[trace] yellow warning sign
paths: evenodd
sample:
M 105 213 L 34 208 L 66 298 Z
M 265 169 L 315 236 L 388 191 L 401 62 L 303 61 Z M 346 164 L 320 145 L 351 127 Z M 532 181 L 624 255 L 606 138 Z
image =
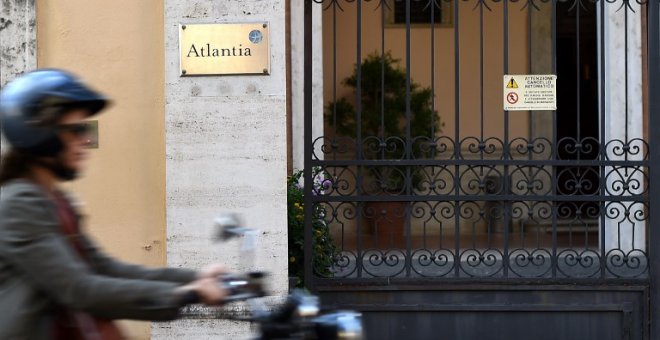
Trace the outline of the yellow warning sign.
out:
M 513 77 L 512 77 L 508 83 L 506 87 L 507 88 L 515 88 L 515 89 L 519 88 L 517 83 Z
M 556 85 L 557 76 L 552 74 L 527 74 L 523 75 L 504 75 L 503 84 L 503 102 L 504 110 L 512 111 L 549 110 L 557 110 L 557 104 Z

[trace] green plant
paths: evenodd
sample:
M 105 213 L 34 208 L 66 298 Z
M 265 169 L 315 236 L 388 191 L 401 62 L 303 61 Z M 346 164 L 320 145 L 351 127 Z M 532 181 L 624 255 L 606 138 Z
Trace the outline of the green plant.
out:
M 388 52 L 382 55 L 375 53 L 368 56 L 361 64 L 361 129 L 364 157 L 370 159 L 404 159 L 406 155 L 406 142 L 411 144 L 412 157 L 421 158 L 422 143 L 432 143 L 443 125 L 436 111 L 432 109 L 433 92 L 431 88 L 422 86 L 410 80 L 410 120 L 407 119 L 406 109 L 406 72 L 398 66 L 399 61 Z M 357 134 L 357 115 L 354 103 L 355 95 L 349 98 L 343 97 L 334 102 L 330 102 L 326 108 L 325 119 L 336 127 L 336 135 L 355 138 Z M 370 167 L 371 176 L 387 191 L 398 191 L 404 184 L 406 173 L 411 168 L 403 166 Z M 358 69 L 355 65 L 353 74 L 343 80 L 342 84 L 351 88 L 356 92 L 358 87 L 357 79 Z M 421 180 L 420 174 L 415 172 L 412 176 L 413 187 L 417 188 Z M 408 122 L 410 126 L 410 140 L 407 140 Z
M 399 60 L 393 58 L 389 52 L 382 55 L 376 54 L 371 54 L 361 63 L 361 129 L 363 136 L 377 136 L 383 138 L 394 136 L 402 138 L 406 136 L 406 72 L 398 66 Z M 432 110 L 433 91 L 428 87 L 422 87 L 411 80 L 410 88 L 411 136 L 424 136 L 431 137 L 432 126 L 435 132 L 440 132 L 441 123 L 439 117 L 432 118 L 437 113 Z M 326 116 L 330 121 L 336 105 L 337 125 L 338 134 L 349 136 L 356 136 L 357 130 L 357 115 L 352 101 L 345 97 L 341 97 L 337 102 L 328 104 Z M 341 82 L 355 91 L 357 87 L 357 65 L 352 74 Z
M 288 231 L 289 267 L 289 276 L 298 278 L 297 286 L 304 287 L 304 245 L 304 188 L 302 184 L 303 170 L 295 171 L 287 180 Z M 314 253 L 312 262 L 314 274 L 323 277 L 331 277 L 333 267 L 336 263 L 338 253 L 336 247 L 333 243 L 327 224 L 324 219 L 325 211 L 319 206 L 314 206 L 312 213 L 312 249 Z M 330 182 L 321 170 L 317 168 L 313 169 L 314 186 L 314 193 L 325 189 Z

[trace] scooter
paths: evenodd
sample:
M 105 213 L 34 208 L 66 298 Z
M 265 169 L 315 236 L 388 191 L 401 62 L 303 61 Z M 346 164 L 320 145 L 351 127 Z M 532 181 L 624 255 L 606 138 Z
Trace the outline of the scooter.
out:
M 282 305 L 273 310 L 268 309 L 260 299 L 267 295 L 264 280 L 268 274 L 264 272 L 250 272 L 240 275 L 227 275 L 222 278 L 221 283 L 229 292 L 226 302 L 246 301 L 250 307 L 251 315 L 236 320 L 257 323 L 261 335 L 256 339 L 269 340 L 274 339 L 325 340 L 360 340 L 365 339 L 362 323 L 361 314 L 353 311 L 334 311 L 321 313 L 319 298 L 303 290 L 293 290 Z M 250 237 L 256 237 L 257 233 L 253 229 L 245 228 L 236 215 L 226 215 L 215 219 L 216 239 L 224 241 L 237 237 L 243 237 L 245 243 L 256 242 Z M 244 244 L 243 251 L 250 248 Z

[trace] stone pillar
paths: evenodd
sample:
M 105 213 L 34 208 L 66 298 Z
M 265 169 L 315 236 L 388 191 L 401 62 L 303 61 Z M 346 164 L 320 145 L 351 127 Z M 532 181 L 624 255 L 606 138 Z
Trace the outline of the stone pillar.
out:
M 165 0 L 165 76 L 166 126 L 167 246 L 168 266 L 198 267 L 214 262 L 225 262 L 236 272 L 254 268 L 270 272 L 269 288 L 273 295 L 286 295 L 288 287 L 286 186 L 287 164 L 286 131 L 286 103 L 285 0 L 226 0 L 222 1 L 200 0 L 193 1 Z M 179 77 L 178 24 L 262 22 L 269 22 L 271 51 L 271 75 Z M 200 311 L 188 310 L 188 317 L 173 323 L 153 325 L 153 338 L 158 339 L 215 339 L 248 338 L 249 324 L 218 320 Z M 246 226 L 259 229 L 259 239 L 256 251 L 248 256 L 239 254 L 240 240 L 217 245 L 212 240 L 214 217 L 223 213 L 237 213 L 242 215 Z M 226 309 L 227 313 L 241 313 L 240 307 L 233 305 Z
M 34 0 L 4 0 L 0 2 L 0 56 L 0 87 L 4 85 L 26 71 L 36 68 L 36 17 L 35 4 Z
M 609 5 L 605 6 L 605 18 L 599 16 L 599 26 L 602 19 L 605 21 L 604 37 L 605 46 L 599 48 L 600 53 L 605 53 L 605 88 L 600 89 L 600 95 L 605 97 L 605 135 L 600 144 L 610 143 L 607 149 L 610 160 L 622 160 L 626 159 L 621 153 L 624 142 L 643 138 L 642 61 L 641 7 L 637 2 L 627 3 L 632 9 Z M 605 245 L 607 253 L 613 249 L 619 249 L 625 253 L 634 249 L 645 250 L 646 229 L 643 220 L 636 220 L 641 216 L 648 216 L 648 212 L 643 212 L 644 208 L 642 204 L 630 202 L 610 202 L 605 209 L 606 216 L 605 227 Z M 641 194 L 647 186 L 643 174 L 644 169 L 629 171 L 608 167 L 605 169 L 607 194 L 629 196 L 633 194 Z M 640 142 L 632 142 L 631 147 L 642 147 L 637 155 L 628 154 L 627 160 L 642 160 L 645 150 Z M 639 188 L 621 189 L 626 180 L 630 184 L 639 183 Z M 621 142 L 611 142 L 616 140 Z
M 304 37 L 304 7 L 305 1 L 291 0 L 291 64 L 292 74 L 291 85 L 292 91 L 291 95 L 292 105 L 292 147 L 293 169 L 300 170 L 304 168 L 304 99 L 305 92 L 304 85 L 304 54 L 305 50 Z M 313 116 L 312 139 L 314 140 L 323 134 L 324 121 L 323 74 L 322 21 L 322 11 L 323 5 L 314 3 L 313 8 L 313 42 L 312 46 L 313 56 L 312 78 L 313 84 L 312 93 L 313 101 L 312 118 Z M 321 140 L 316 145 L 316 155 L 322 159 L 324 155 L 320 152 Z
M 0 2 L 0 88 L 21 74 L 36 67 L 36 13 L 34 0 L 4 0 Z M 6 144 L 4 140 L 0 140 L 0 154 L 6 149 Z

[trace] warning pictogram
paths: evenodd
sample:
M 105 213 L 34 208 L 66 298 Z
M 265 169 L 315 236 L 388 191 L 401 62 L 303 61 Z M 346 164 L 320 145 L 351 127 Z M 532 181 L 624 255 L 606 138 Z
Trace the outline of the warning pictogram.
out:
M 518 97 L 517 93 L 513 92 L 509 92 L 507 96 L 507 102 L 512 105 L 517 103 L 518 101 Z
M 508 83 L 506 87 L 507 88 L 511 88 L 515 89 L 519 88 L 518 84 L 517 83 L 513 77 L 512 77 Z

